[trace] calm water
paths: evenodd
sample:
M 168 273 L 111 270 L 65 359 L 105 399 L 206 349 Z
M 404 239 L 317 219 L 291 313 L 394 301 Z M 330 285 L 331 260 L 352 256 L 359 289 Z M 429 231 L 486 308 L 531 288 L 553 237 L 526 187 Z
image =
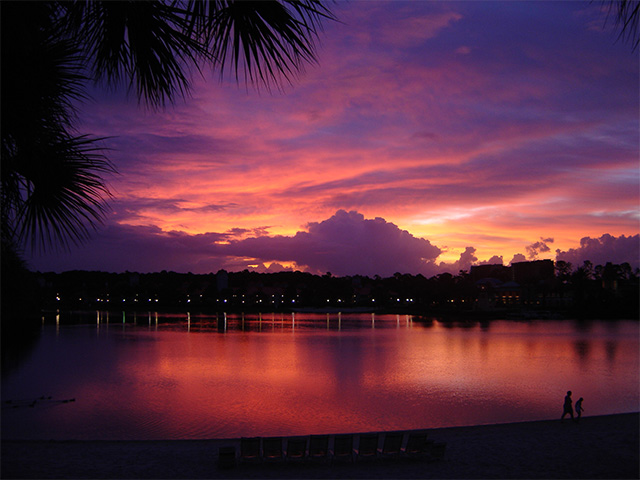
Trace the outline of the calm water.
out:
M 2 437 L 6 439 L 185 439 L 403 429 L 559 418 L 566 389 L 574 391 L 574 401 L 583 396 L 586 415 L 639 411 L 639 323 L 631 321 L 603 322 L 544 321 L 449 324 L 402 315 L 275 314 L 219 317 L 147 314 L 117 315 L 95 312 L 87 316 L 46 320 L 32 349 L 2 380 Z M 29 404 L 41 395 L 52 399 Z M 57 402 L 75 397 L 75 402 Z

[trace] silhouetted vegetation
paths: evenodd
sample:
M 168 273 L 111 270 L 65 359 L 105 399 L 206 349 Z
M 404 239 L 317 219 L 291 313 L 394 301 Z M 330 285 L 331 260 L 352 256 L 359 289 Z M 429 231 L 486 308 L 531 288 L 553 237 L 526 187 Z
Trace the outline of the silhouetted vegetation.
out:
M 388 278 L 359 276 L 335 277 L 330 274 L 318 275 L 301 272 L 259 273 L 246 270 L 237 273 L 223 271 L 199 275 L 163 271 L 158 273 L 115 273 L 76 271 L 61 273 L 33 273 L 33 280 L 37 283 L 42 309 L 70 310 L 78 309 L 204 312 L 322 310 L 397 312 L 437 315 L 461 315 L 531 317 L 557 316 L 603 318 L 638 318 L 638 270 L 633 271 L 629 264 L 616 265 L 609 263 L 595 267 L 589 262 L 575 269 L 564 261 L 554 264 L 550 261 L 523 262 L 519 271 L 521 283 L 515 282 L 513 276 L 500 279 L 482 274 L 493 270 L 462 271 L 457 275 L 445 273 L 429 278 L 422 275 L 396 274 Z M 551 266 L 551 271 L 535 269 L 542 262 Z M 498 266 L 506 276 L 512 267 Z M 529 268 L 528 276 L 523 276 L 524 266 Z M 541 271 L 540 275 L 531 275 L 531 271 Z
M 85 240 L 104 220 L 110 195 L 105 178 L 115 170 L 103 152 L 102 139 L 77 132 L 78 105 L 88 97 L 88 85 L 93 82 L 111 87 L 123 86 L 134 92 L 140 102 L 151 108 L 159 108 L 189 94 L 192 72 L 200 72 L 205 65 L 222 73 L 229 68 L 238 81 L 268 88 L 290 82 L 306 63 L 315 61 L 315 43 L 323 20 L 334 18 L 329 8 L 316 0 L 240 2 L 230 0 L 214 1 L 76 1 L 0 2 L 2 65 L 2 132 L 0 185 L 3 275 L 12 280 L 2 282 L 2 318 L 24 307 L 10 289 L 28 290 L 29 284 L 16 286 L 26 273 L 15 260 L 25 247 L 47 249 L 68 248 Z
M 640 44 L 640 33 L 639 29 L 640 17 L 640 2 L 637 0 L 608 0 L 608 14 L 613 16 L 616 27 L 619 33 L 619 38 L 631 45 L 634 52 Z

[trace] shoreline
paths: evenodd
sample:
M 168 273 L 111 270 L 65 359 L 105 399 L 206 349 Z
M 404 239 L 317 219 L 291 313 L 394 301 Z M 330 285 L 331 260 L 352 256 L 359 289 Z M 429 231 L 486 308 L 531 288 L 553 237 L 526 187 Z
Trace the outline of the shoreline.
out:
M 2 440 L 2 478 L 166 478 L 185 479 L 208 478 L 618 478 L 640 478 L 640 414 L 636 412 L 588 417 L 583 417 L 579 424 L 560 419 L 485 425 L 436 428 L 428 429 L 430 439 L 447 444 L 444 460 L 432 462 L 384 459 L 342 464 L 308 463 L 290 463 L 243 465 L 229 469 L 219 469 L 217 463 L 219 446 L 239 446 L 239 439 L 110 441 L 106 440 L 80 441 Z

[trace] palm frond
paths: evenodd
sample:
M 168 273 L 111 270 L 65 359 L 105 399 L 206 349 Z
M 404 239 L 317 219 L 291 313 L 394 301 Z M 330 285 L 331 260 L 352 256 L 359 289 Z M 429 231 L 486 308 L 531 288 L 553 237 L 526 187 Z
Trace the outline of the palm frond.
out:
M 66 24 L 68 35 L 82 37 L 87 58 L 91 59 L 92 74 L 97 81 L 104 80 L 108 85 L 115 86 L 124 81 L 130 89 L 135 91 L 139 101 L 153 107 L 164 107 L 166 100 L 173 102 L 177 96 L 185 96 L 189 93 L 191 68 L 198 69 L 198 60 L 208 58 L 209 54 L 202 44 L 186 33 L 187 25 L 181 9 L 158 1 L 93 1 L 87 2 L 78 0 L 67 4 L 61 3 L 66 12 L 62 19 Z
M 189 32 L 195 32 L 196 36 L 207 44 L 223 76 L 226 68 L 231 68 L 237 81 L 243 79 L 248 83 L 269 87 L 273 84 L 280 85 L 282 81 L 289 83 L 296 74 L 303 70 L 305 62 L 314 63 L 316 56 L 316 43 L 323 19 L 335 19 L 331 11 L 320 2 L 315 0 L 289 1 L 268 0 L 264 1 L 245 1 L 221 0 L 200 2 L 196 0 L 190 0 L 185 8 L 191 13 L 189 28 Z
M 73 244 L 82 243 L 103 220 L 107 209 L 105 199 L 111 196 L 102 177 L 115 171 L 102 153 L 98 143 L 99 139 L 82 136 L 62 136 L 48 138 L 42 135 L 37 144 L 31 146 L 25 153 L 30 161 L 20 162 L 21 158 L 16 159 L 21 166 L 19 170 L 20 193 L 19 208 L 16 213 L 16 233 L 22 241 L 30 243 L 32 248 L 45 250 L 52 246 L 68 247 Z M 42 158 L 40 162 L 33 162 L 33 158 Z
M 608 8 L 607 19 L 612 13 L 614 18 L 615 24 L 618 31 L 618 38 L 631 44 L 632 51 L 636 50 L 640 44 L 640 1 L 636 0 L 608 0 Z

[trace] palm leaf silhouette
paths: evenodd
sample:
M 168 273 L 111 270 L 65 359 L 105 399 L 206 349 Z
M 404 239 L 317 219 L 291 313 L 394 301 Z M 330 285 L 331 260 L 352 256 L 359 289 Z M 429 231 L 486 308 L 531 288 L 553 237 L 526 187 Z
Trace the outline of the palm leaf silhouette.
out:
M 174 6 L 155 1 L 96 1 L 92 2 L 76 1 L 62 4 L 64 14 L 61 21 L 68 36 L 83 39 L 82 46 L 94 79 L 114 86 L 123 81 L 127 82 L 128 88 L 135 91 L 139 100 L 153 106 L 163 106 L 166 100 L 173 101 L 177 95 L 187 96 L 190 85 L 189 67 L 198 68 L 198 61 L 211 58 L 204 46 L 196 39 L 187 34 L 187 24 L 182 11 Z
M 303 68 L 304 62 L 315 62 L 315 41 L 321 26 L 321 19 L 335 19 L 332 13 L 318 1 L 266 1 L 262 2 L 219 0 L 214 2 L 189 1 L 189 7 L 195 18 L 195 32 L 208 44 L 222 75 L 226 68 L 232 68 L 237 79 L 243 79 L 253 84 L 260 84 L 268 87 L 272 84 L 279 85 L 282 80 L 288 82 Z
M 286 1 L 266 0 L 262 1 L 202 0 L 177 2 L 139 1 L 77 1 L 61 4 L 61 25 L 69 38 L 82 38 L 84 53 L 90 61 L 92 77 L 113 86 L 125 81 L 129 89 L 135 91 L 138 99 L 153 107 L 163 107 L 165 103 L 188 95 L 191 82 L 190 77 L 193 70 L 200 72 L 201 61 L 212 63 L 223 74 L 228 61 L 233 67 L 236 79 L 267 86 L 287 82 L 303 67 L 304 62 L 313 62 L 315 58 L 315 41 L 321 25 L 320 20 L 334 18 L 328 9 L 317 0 Z
M 66 246 L 70 243 L 76 244 L 87 238 L 91 230 L 102 221 L 106 210 L 104 199 L 110 196 L 102 177 L 113 170 L 96 145 L 96 140 L 85 136 L 63 137 L 42 138 L 28 154 L 47 158 L 46 162 L 39 163 L 35 169 L 23 171 L 20 180 L 20 191 L 24 194 L 26 199 L 20 203 L 16 224 L 18 238 L 29 238 L 32 248 L 45 248 L 50 245 L 61 245 Z
M 607 17 L 613 13 L 615 24 L 619 32 L 618 38 L 630 43 L 632 47 L 632 51 L 636 50 L 640 44 L 640 2 L 637 0 L 609 0 L 608 13 Z

